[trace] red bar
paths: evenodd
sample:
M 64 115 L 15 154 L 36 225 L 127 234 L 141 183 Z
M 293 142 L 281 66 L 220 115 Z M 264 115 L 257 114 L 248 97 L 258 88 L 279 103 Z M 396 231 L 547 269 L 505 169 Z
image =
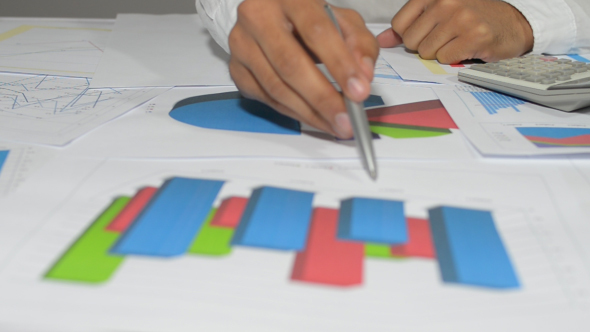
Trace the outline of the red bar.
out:
M 222 202 L 210 224 L 213 226 L 233 228 L 237 227 L 240 221 L 241 217 L 248 202 L 248 198 L 240 197 L 231 197 L 226 199 Z
M 316 208 L 313 213 L 310 229 L 305 250 L 297 254 L 294 264 L 291 279 L 299 281 L 332 285 L 337 286 L 348 286 L 361 285 L 363 278 L 364 244 L 360 242 L 346 241 L 341 241 L 336 238 L 338 223 L 338 209 Z
M 459 129 L 454 122 L 443 105 L 439 100 L 426 101 L 399 105 L 371 109 L 367 111 L 368 121 L 415 126 L 452 129 Z
M 130 200 L 128 204 L 110 224 L 106 228 L 106 230 L 116 232 L 125 232 L 127 229 L 134 221 L 139 214 L 144 208 L 151 199 L 158 189 L 154 187 L 145 187 L 138 191 L 134 197 Z
M 435 252 L 429 223 L 427 219 L 407 218 L 407 224 L 409 236 L 409 241 L 405 245 L 391 246 L 391 254 L 396 256 L 411 257 L 416 257 L 435 258 Z

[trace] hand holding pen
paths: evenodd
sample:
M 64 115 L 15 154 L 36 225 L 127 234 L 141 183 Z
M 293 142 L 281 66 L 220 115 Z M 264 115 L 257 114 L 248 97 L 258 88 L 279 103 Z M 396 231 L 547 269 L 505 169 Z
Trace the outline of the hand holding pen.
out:
M 324 10 L 325 1 L 317 0 L 245 0 L 238 8 L 238 20 L 230 34 L 229 43 L 231 53 L 230 74 L 244 96 L 264 102 L 278 111 L 293 118 L 342 138 L 351 138 L 354 132 L 342 96 L 316 66 L 308 51 L 314 54 L 327 68 L 344 93 L 352 102 L 359 103 L 369 96 L 375 63 L 379 50 L 376 40 L 358 13 L 351 10 L 334 7 L 342 33 L 342 38 Z

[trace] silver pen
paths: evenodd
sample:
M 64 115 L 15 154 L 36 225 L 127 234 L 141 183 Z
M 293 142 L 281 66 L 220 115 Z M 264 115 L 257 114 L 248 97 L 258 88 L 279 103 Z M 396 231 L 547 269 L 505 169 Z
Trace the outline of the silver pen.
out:
M 348 115 L 349 115 L 351 122 L 358 152 L 361 158 L 363 166 L 369 175 L 375 181 L 377 177 L 377 166 L 373 143 L 372 133 L 370 130 L 367 116 L 362 103 L 357 103 L 344 96 L 344 99 Z M 330 6 L 327 3 L 324 7 L 328 15 L 342 37 L 342 32 L 335 16 Z

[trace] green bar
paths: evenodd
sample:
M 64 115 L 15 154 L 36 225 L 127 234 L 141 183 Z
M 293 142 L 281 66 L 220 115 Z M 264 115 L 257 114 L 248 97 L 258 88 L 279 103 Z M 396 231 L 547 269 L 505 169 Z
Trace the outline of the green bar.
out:
M 393 125 L 385 126 L 382 124 L 377 125 L 371 124 L 370 128 L 372 132 L 378 134 L 400 139 L 409 138 L 421 138 L 434 137 L 446 135 L 452 133 L 449 129 L 445 129 L 433 128 L 410 126 L 398 125 Z
M 221 227 L 211 226 L 210 224 L 217 210 L 218 209 L 212 209 L 207 217 L 207 219 L 203 225 L 194 241 L 188 251 L 190 254 L 194 254 L 218 256 L 227 255 L 231 253 L 231 248 L 230 243 L 234 233 L 234 229 Z
M 130 197 L 119 197 L 104 211 L 53 266 L 45 276 L 45 278 L 50 279 L 96 283 L 107 281 L 112 275 L 123 260 L 123 256 L 108 255 L 108 251 L 120 235 L 120 233 L 106 231 L 105 229 L 109 224 L 121 211 L 130 201 Z
M 390 247 L 386 245 L 377 244 L 371 243 L 366 243 L 365 246 L 365 254 L 367 257 L 378 258 L 398 259 L 402 259 L 405 257 L 396 256 L 391 254 Z

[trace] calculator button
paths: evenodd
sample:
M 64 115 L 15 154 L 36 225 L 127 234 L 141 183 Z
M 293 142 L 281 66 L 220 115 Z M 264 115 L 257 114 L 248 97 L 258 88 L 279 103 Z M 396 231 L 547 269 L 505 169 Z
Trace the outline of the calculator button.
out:
M 528 71 L 520 68 L 513 68 L 509 70 L 509 74 L 522 74 Z
M 514 64 L 518 63 L 518 59 L 503 59 L 505 60 L 500 60 L 499 63 L 504 64 Z
M 579 79 L 568 82 L 563 83 L 552 86 L 548 88 L 552 90 L 558 89 L 579 88 L 590 88 L 590 77 L 588 78 Z
M 542 79 L 540 83 L 545 84 L 552 84 L 556 82 L 555 79 L 551 78 L 546 78 Z
M 550 71 L 546 73 L 545 72 L 544 76 L 550 78 L 556 78 L 556 77 L 561 75 L 562 73 L 559 71 Z
M 565 75 L 571 75 L 577 72 L 575 71 L 577 70 L 571 69 L 564 69 L 566 70 L 561 70 L 561 73 Z
M 566 81 L 571 79 L 571 76 L 569 75 L 560 75 L 556 77 L 556 80 L 559 81 Z
M 479 71 L 488 73 L 492 73 L 492 75 L 495 71 L 495 69 L 493 68 L 489 68 L 488 66 L 482 65 L 474 65 L 469 68 L 471 69 Z
M 538 58 L 543 61 L 550 62 L 557 61 L 558 59 L 559 58 L 548 56 L 545 56 Z
M 542 81 L 542 80 L 547 78 L 539 75 L 533 75 L 531 76 L 525 77 L 525 80 L 531 82 L 538 83 Z
M 590 70 L 588 67 L 584 66 L 585 67 L 575 67 L 576 74 L 577 73 L 582 73 L 587 71 Z
M 525 77 L 525 75 L 518 73 L 512 73 L 507 76 L 510 78 L 521 80 Z
M 572 62 L 572 60 L 566 59 L 559 59 L 555 61 L 556 63 L 563 64 L 568 64 Z

